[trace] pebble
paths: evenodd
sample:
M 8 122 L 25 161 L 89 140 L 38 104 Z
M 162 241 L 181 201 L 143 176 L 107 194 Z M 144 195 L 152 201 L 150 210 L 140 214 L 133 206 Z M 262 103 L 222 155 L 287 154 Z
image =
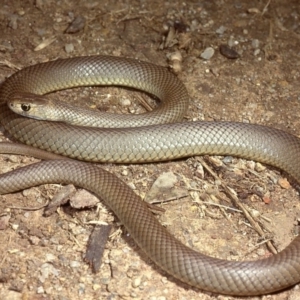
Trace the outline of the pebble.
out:
M 69 230 L 72 232 L 73 235 L 77 236 L 81 234 L 84 234 L 86 231 L 86 229 L 79 225 L 80 226 L 75 225 L 77 226 L 71 227 L 71 225 Z
M 127 171 L 129 170 L 125 169 L 121 171 L 121 173 L 123 176 L 127 176 L 129 172 Z
M 259 46 L 260 43 L 258 39 L 253 39 L 251 43 L 252 48 L 256 49 L 260 47 Z
M 225 156 L 223 159 L 223 163 L 227 164 L 231 164 L 233 160 L 233 157 L 231 156 Z
M 84 17 L 80 15 L 74 19 L 70 25 L 66 30 L 65 33 L 72 34 L 72 33 L 76 33 L 80 31 L 84 28 L 86 21 L 85 17 Z
M 215 50 L 211 47 L 206 48 L 203 52 L 202 52 L 200 56 L 204 59 L 207 60 L 211 59 L 215 52 Z
M 132 283 L 132 287 L 135 288 L 139 286 L 140 286 L 141 282 L 141 277 L 138 277 L 134 279 Z
M 265 196 L 264 195 L 263 200 L 265 204 L 270 204 L 271 202 L 271 198 L 269 196 Z
M 130 295 L 131 298 L 137 298 L 139 296 L 135 293 L 133 291 Z
M 4 229 L 8 228 L 9 224 L 10 216 L 9 214 L 5 215 L 4 215 L 0 217 L 0 230 L 6 230 Z
M 227 43 L 230 48 L 236 46 L 238 43 L 239 42 L 235 40 L 233 36 L 230 36 L 230 37 Z
M 14 230 L 18 230 L 19 226 L 19 224 L 13 224 L 11 225 L 13 229 Z
M 181 72 L 182 70 L 182 56 L 180 52 L 179 51 L 175 51 L 177 52 L 171 53 L 172 54 L 168 55 L 168 58 L 170 62 L 170 66 L 175 73 L 177 74 Z
M 165 277 L 164 277 L 161 279 L 162 283 L 166 284 L 168 281 L 169 280 Z
M 15 155 L 11 155 L 8 157 L 8 161 L 14 163 L 18 163 L 19 162 L 19 158 Z
M 264 171 L 266 169 L 265 165 L 264 167 L 261 163 L 256 163 L 255 166 L 255 171 L 260 172 Z
M 132 182 L 130 182 L 126 184 L 133 190 L 136 190 L 136 187 L 134 183 Z
M 278 180 L 278 184 L 284 189 L 289 189 L 291 187 L 290 184 L 286 178 L 281 178 Z
M 38 245 L 40 241 L 40 238 L 39 238 L 35 236 L 31 236 L 30 238 L 29 236 L 29 239 L 31 243 L 31 244 L 36 245 Z
M 43 294 L 44 292 L 44 288 L 41 286 L 37 288 L 37 294 Z
M 71 207 L 81 209 L 85 207 L 92 207 L 98 204 L 99 203 L 99 199 L 93 194 L 85 190 L 80 190 L 70 196 L 70 203 Z
M 240 55 L 233 49 L 224 44 L 222 44 L 221 46 L 220 44 L 219 50 L 220 48 L 220 53 L 225 57 L 231 59 L 236 59 L 240 57 Z
M 215 167 L 219 168 L 219 167 L 223 166 L 223 163 L 219 158 L 215 157 L 209 157 L 210 164 L 211 162 Z
M 64 48 L 65 48 L 66 53 L 70 53 L 74 51 L 74 45 L 71 43 L 67 43 L 69 44 L 66 44 Z
M 25 212 L 24 215 L 25 218 L 30 218 L 31 217 L 31 213 L 29 212 Z
M 178 181 L 176 175 L 172 172 L 164 172 L 157 178 L 152 187 L 155 186 L 158 188 L 163 188 L 165 189 L 172 188 L 177 182 Z
M 22 195 L 25 197 L 31 197 L 36 198 L 40 197 L 41 194 L 39 190 L 32 188 L 28 189 L 27 189 L 22 192 Z
M 123 106 L 130 106 L 131 105 L 131 101 L 127 98 L 122 99 L 120 100 L 120 104 Z
M 260 212 L 258 210 L 252 209 L 250 211 L 252 217 L 256 218 L 260 216 Z
M 256 163 L 253 161 L 248 161 L 246 164 L 246 165 L 249 169 L 254 170 L 255 168 Z
M 46 259 L 48 262 L 55 261 L 56 260 L 56 256 L 55 256 L 51 253 L 46 253 Z
M 100 289 L 101 287 L 101 285 L 97 284 L 93 284 L 93 286 L 92 286 L 94 291 L 96 291 Z
M 18 19 L 18 15 L 14 14 L 13 13 L 10 17 L 10 20 L 8 26 L 14 30 L 16 30 L 18 27 L 18 22 L 17 24 Z
M 5 51 L 9 51 L 10 52 L 14 51 L 14 48 L 9 41 L 2 41 L 0 45 L 0 47 L 5 49 Z
M 255 55 L 253 56 L 256 56 L 260 54 L 260 49 L 255 49 L 253 54 Z
M 216 33 L 220 35 L 224 34 L 225 30 L 226 32 L 226 27 L 222 25 L 216 30 Z
M 71 260 L 70 265 L 72 268 L 76 268 L 81 266 L 80 262 L 76 261 L 72 261 Z

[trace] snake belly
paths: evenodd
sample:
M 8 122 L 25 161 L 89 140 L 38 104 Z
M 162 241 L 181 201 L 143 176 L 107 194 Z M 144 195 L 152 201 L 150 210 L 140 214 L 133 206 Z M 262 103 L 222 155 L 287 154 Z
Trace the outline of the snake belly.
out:
M 25 144 L 57 154 L 80 160 L 99 162 L 133 163 L 162 161 L 197 155 L 231 155 L 259 161 L 282 169 L 300 183 L 300 163 L 298 159 L 300 148 L 300 140 L 295 136 L 273 128 L 250 124 L 227 122 L 198 122 L 170 123 L 181 119 L 187 109 L 188 97 L 186 90 L 181 82 L 164 68 L 147 63 L 129 59 L 105 56 L 92 56 L 61 60 L 40 64 L 23 69 L 6 80 L 0 90 L 0 122 L 7 132 L 15 139 Z M 270 293 L 300 282 L 300 238 L 296 238 L 288 247 L 278 254 L 263 260 L 255 261 L 235 262 L 216 259 L 197 252 L 187 247 L 175 239 L 153 216 L 138 196 L 113 175 L 92 165 L 74 161 L 52 160 L 32 165 L 4 174 L 0 176 L 0 193 L 4 194 L 44 183 L 71 183 L 94 192 L 111 208 L 137 243 L 153 261 L 170 274 L 189 284 L 211 292 L 236 295 L 256 295 Z M 29 119 L 16 115 L 7 108 L 6 101 L 15 93 L 31 93 L 42 94 L 71 87 L 88 85 L 118 85 L 139 89 L 154 95 L 162 100 L 162 104 L 150 117 L 143 115 L 130 119 L 127 128 L 87 128 L 52 122 Z M 161 121 L 167 124 L 154 125 Z

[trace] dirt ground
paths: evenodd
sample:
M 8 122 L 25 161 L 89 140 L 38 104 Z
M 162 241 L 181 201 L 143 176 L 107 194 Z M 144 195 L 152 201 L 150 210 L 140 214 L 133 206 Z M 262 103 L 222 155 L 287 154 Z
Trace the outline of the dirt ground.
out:
M 300 134 L 299 110 L 300 106 L 300 62 L 300 6 L 298 0 L 249 1 L 243 0 L 195 1 L 161 1 L 45 0 L 0 0 L 0 83 L 20 68 L 45 61 L 76 56 L 103 54 L 136 58 L 174 69 L 187 88 L 191 99 L 186 121 L 205 120 L 223 120 L 262 124 L 282 129 L 296 135 Z M 66 204 L 49 217 L 43 216 L 43 209 L 29 210 L 24 209 L 43 206 L 61 187 L 57 184 L 33 188 L 16 194 L 0 196 L 0 299 L 147 299 L 151 300 L 178 299 L 237 299 L 233 297 L 216 295 L 193 288 L 176 280 L 155 266 L 136 245 L 104 205 L 90 208 L 76 209 Z M 189 246 L 202 252 L 220 258 L 235 260 L 261 259 L 272 254 L 264 241 L 272 238 L 274 247 L 280 251 L 290 243 L 298 229 L 300 204 L 298 193 L 279 170 L 250 161 L 229 157 L 205 157 L 203 161 L 196 157 L 170 162 L 141 165 L 104 165 L 106 169 L 116 174 L 145 199 L 154 182 L 167 171 L 170 178 L 175 178 L 170 191 L 165 191 L 161 199 L 172 200 L 156 205 L 167 210 L 157 217 L 175 236 Z M 84 88 L 58 92 L 60 98 L 119 113 L 137 113 L 145 109 L 138 103 L 141 93 L 109 87 L 101 88 Z M 95 274 L 83 259 L 90 233 L 98 221 L 113 224 L 112 233 L 106 245 L 99 273 Z M 36 159 L 11 155 L 0 155 L 0 169 L 1 173 L 32 163 Z M 259 235 L 224 190 L 229 186 L 263 229 L 263 236 Z M 299 285 L 282 292 L 248 299 L 300 299 Z M 182 61 L 174 61 L 174 53 L 182 56 Z M 209 166 L 219 179 L 214 177 L 204 165 Z M 0 140 L 7 140 L 4 132 Z

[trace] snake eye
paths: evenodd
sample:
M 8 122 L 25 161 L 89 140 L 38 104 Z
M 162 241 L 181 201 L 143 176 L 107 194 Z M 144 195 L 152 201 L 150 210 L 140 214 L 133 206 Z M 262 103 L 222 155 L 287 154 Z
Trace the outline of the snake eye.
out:
M 31 108 L 30 104 L 21 104 L 21 109 L 26 112 L 30 110 Z

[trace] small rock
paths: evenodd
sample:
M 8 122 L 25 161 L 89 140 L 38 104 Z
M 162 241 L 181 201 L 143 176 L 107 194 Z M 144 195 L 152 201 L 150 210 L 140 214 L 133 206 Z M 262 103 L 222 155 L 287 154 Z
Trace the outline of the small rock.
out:
M 8 158 L 8 161 L 14 163 L 18 163 L 19 161 L 19 160 L 18 156 L 14 155 L 10 155 Z
M 258 162 L 258 163 L 255 164 L 255 171 L 260 172 L 264 171 L 266 168 L 266 167 L 262 165 L 262 164 Z
M 252 209 L 250 211 L 252 217 L 256 218 L 260 216 L 260 212 L 258 210 Z
M 97 284 L 93 284 L 93 290 L 96 291 L 100 289 L 101 287 L 101 285 Z
M 162 277 L 161 282 L 164 284 L 168 283 L 168 279 L 166 277 Z
M 0 50 L 2 51 L 6 51 L 4 52 L 8 51 L 10 52 L 14 51 L 14 48 L 9 41 L 2 41 L 0 45 Z
M 70 204 L 73 208 L 77 208 L 81 209 L 85 207 L 92 207 L 98 204 L 99 203 L 99 199 L 96 196 L 85 190 L 80 190 L 70 197 Z
M 131 101 L 127 98 L 123 99 L 121 99 L 120 102 L 121 105 L 124 106 L 130 106 L 131 105 Z
M 18 15 L 14 14 L 13 13 L 10 17 L 10 20 L 8 26 L 14 30 L 16 30 L 18 27 L 18 22 L 17 24 L 18 19 Z
M 210 164 L 211 162 L 214 166 L 214 167 L 218 168 L 224 165 L 223 164 L 223 163 L 219 158 L 215 157 L 209 157 Z
M 71 43 L 67 43 L 69 44 L 66 44 L 64 48 L 65 48 L 66 53 L 70 53 L 74 51 L 74 45 Z
M 255 49 L 253 53 L 255 57 L 256 56 L 260 54 L 260 49 Z
M 211 59 L 214 54 L 215 50 L 211 47 L 206 48 L 203 52 L 202 52 L 200 56 L 204 59 L 207 60 Z
M 49 277 L 54 277 L 52 276 L 58 277 L 59 275 L 59 270 L 55 268 L 55 266 L 50 263 L 45 263 L 41 265 L 40 270 L 40 274 L 38 278 L 43 284 Z
M 253 161 L 247 161 L 246 165 L 250 170 L 254 170 L 255 168 L 256 163 Z
M 265 196 L 264 195 L 263 200 L 265 204 L 270 204 L 271 202 L 271 198 L 267 196 Z
M 239 42 L 235 40 L 233 36 L 230 36 L 228 41 L 227 44 L 228 47 L 231 48 L 237 45 L 238 43 Z
M 182 56 L 180 51 L 177 51 L 169 55 L 170 66 L 176 74 L 179 74 L 182 70 Z
M 52 262 L 56 260 L 56 256 L 55 256 L 51 253 L 46 253 L 46 259 L 48 262 Z
M 4 230 L 8 227 L 10 218 L 10 215 L 8 214 L 6 215 L 4 215 L 0 217 L 0 230 Z
M 237 51 L 236 51 L 228 46 L 224 44 L 222 44 L 221 46 L 220 44 L 219 50 L 220 48 L 220 53 L 225 57 L 231 59 L 236 59 L 240 57 L 240 56 Z
M 227 164 L 231 164 L 233 160 L 233 157 L 231 156 L 225 156 L 223 159 L 223 163 Z
M 157 178 L 152 187 L 155 186 L 159 188 L 162 188 L 167 189 L 171 188 L 177 183 L 177 179 L 176 175 L 172 172 L 166 172 L 164 173 L 163 173 Z
M 138 277 L 134 279 L 132 283 L 132 287 L 135 288 L 139 286 L 140 286 L 141 282 L 141 277 Z
M 72 261 L 71 260 L 70 265 L 72 268 L 77 268 L 81 266 L 81 263 L 77 261 Z
M 91 0 L 83 2 L 83 5 L 89 9 L 93 9 L 100 4 L 101 4 L 98 0 L 92 1 L 94 0 Z
M 29 239 L 31 243 L 31 244 L 36 245 L 38 245 L 40 241 L 40 238 L 39 238 L 35 236 L 31 236 L 30 238 L 29 236 Z
M 259 48 L 260 43 L 258 39 L 253 39 L 251 43 L 252 48 L 256 49 Z
M 288 182 L 286 178 L 280 178 L 278 181 L 279 185 L 284 189 L 289 189 L 291 187 L 289 182 Z
M 134 183 L 132 182 L 130 182 L 126 184 L 133 190 L 136 190 L 136 187 Z
M 224 34 L 225 30 L 226 32 L 226 27 L 222 25 L 216 30 L 216 33 L 220 35 Z
M 65 32 L 71 34 L 76 33 L 83 29 L 85 25 L 86 21 L 84 17 L 80 15 L 76 17 L 70 25 Z
M 18 230 L 19 226 L 19 224 L 13 224 L 11 225 L 13 229 L 14 230 Z
M 174 186 L 177 182 L 177 178 L 175 174 L 172 172 L 165 172 L 160 175 L 154 183 L 149 191 L 146 196 L 145 199 L 148 203 L 154 203 L 157 201 L 161 202 L 168 201 L 168 199 L 172 199 L 181 198 L 187 195 L 188 194 L 186 190 L 187 189 L 179 188 L 174 188 Z
M 32 197 L 38 199 L 36 198 L 40 197 L 41 194 L 39 190 L 34 188 L 31 188 L 24 190 L 22 193 L 23 196 L 26 197 Z
M 44 292 L 44 288 L 41 286 L 37 288 L 37 294 L 43 294 Z
M 122 170 L 121 174 L 124 176 L 127 176 L 128 175 L 128 171 L 129 170 L 126 169 Z

